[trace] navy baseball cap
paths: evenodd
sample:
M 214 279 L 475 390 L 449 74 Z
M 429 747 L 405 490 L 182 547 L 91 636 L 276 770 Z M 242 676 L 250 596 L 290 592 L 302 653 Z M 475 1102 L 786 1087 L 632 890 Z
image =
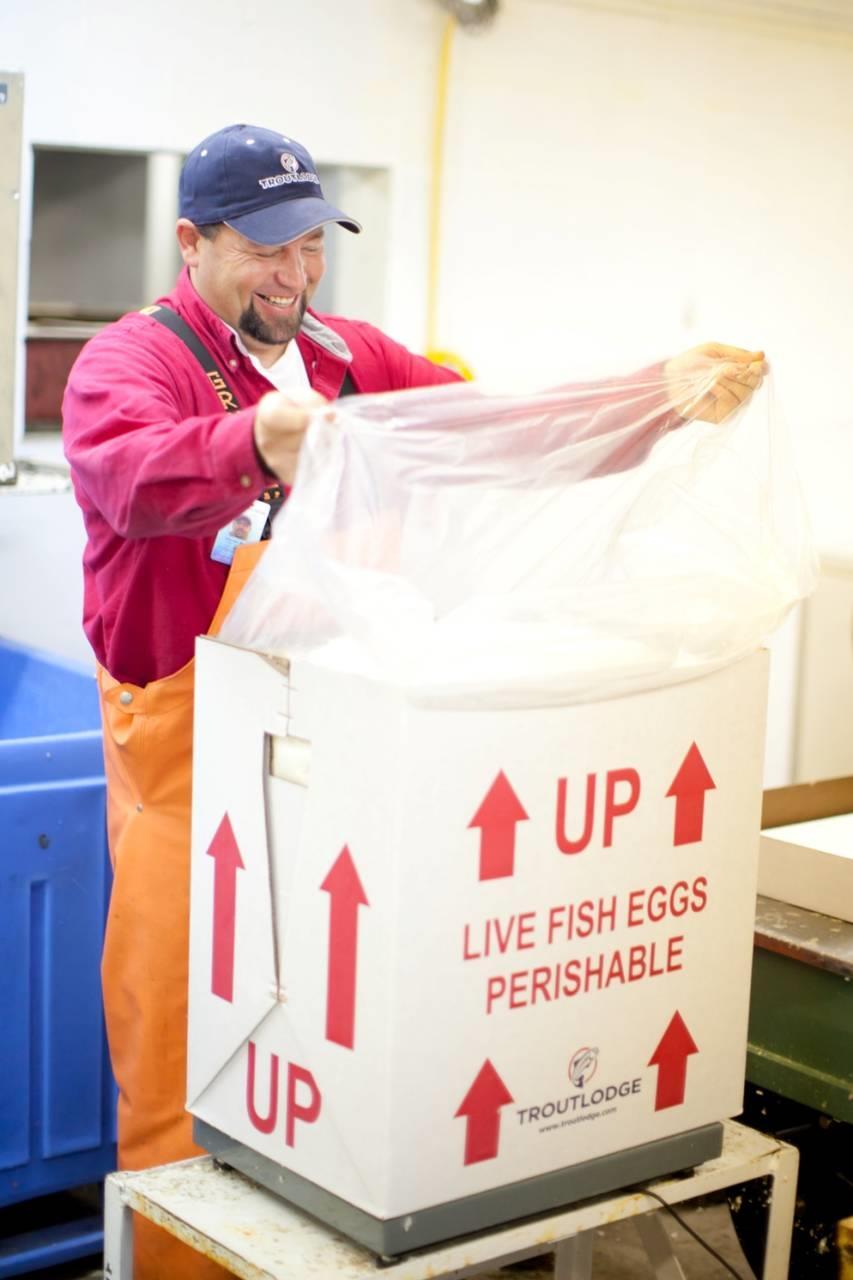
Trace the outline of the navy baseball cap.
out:
M 355 233 L 362 231 L 359 223 L 324 200 L 314 162 L 305 148 L 293 139 L 276 132 L 239 123 L 222 129 L 203 140 L 187 157 L 182 170 L 179 187 L 179 214 L 199 226 L 223 222 L 253 241 L 266 245 L 285 244 L 331 221 Z

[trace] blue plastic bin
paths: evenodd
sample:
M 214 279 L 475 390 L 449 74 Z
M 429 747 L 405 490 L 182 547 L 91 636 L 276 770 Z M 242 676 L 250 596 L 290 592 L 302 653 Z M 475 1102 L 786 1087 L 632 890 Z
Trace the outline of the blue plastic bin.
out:
M 106 839 L 104 774 L 97 692 L 93 674 L 72 664 L 0 641 L 0 1062 L 0 1207 L 99 1181 L 115 1166 L 115 1088 L 109 1065 L 102 1015 L 99 966 L 110 878 Z M 0 1238 L 0 1278 L 91 1252 L 100 1246 L 91 1221 L 62 1228 L 52 1245 L 47 1232 Z

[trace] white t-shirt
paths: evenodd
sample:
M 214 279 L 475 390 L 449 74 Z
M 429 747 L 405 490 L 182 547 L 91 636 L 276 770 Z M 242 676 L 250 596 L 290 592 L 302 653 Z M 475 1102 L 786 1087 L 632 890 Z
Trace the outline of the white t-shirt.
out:
M 266 367 L 262 364 L 257 356 L 247 351 L 245 353 L 259 373 L 270 381 L 278 391 L 290 391 L 298 389 L 310 389 L 310 383 L 305 365 L 296 341 L 290 341 L 283 354 L 272 366 Z

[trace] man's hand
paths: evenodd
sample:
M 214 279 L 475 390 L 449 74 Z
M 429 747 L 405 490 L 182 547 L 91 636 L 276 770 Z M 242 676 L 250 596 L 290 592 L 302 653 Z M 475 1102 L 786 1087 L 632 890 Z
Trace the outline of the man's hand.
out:
M 706 343 L 668 361 L 663 367 L 672 404 L 682 417 L 689 420 L 697 418 L 716 424 L 721 423 L 745 401 L 760 384 L 767 370 L 763 351 L 750 351 L 717 343 Z
M 254 439 L 257 450 L 265 465 L 284 485 L 292 485 L 295 476 L 300 448 L 313 411 L 327 403 L 326 399 L 317 392 L 309 391 L 286 393 L 275 391 L 265 394 L 258 403 L 254 423 Z

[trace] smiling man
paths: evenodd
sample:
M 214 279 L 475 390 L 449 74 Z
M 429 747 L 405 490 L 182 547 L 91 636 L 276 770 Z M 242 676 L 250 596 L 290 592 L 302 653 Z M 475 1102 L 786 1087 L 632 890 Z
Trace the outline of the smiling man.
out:
M 123 1168 L 139 1168 L 187 1157 L 194 1152 L 185 1101 L 190 821 L 194 642 L 197 635 L 215 632 L 252 569 L 294 476 L 310 403 L 358 392 L 395 390 L 455 380 L 455 374 L 413 354 L 369 324 L 315 313 L 309 305 L 324 272 L 324 234 L 336 224 L 357 233 L 360 225 L 325 200 L 312 158 L 298 142 L 278 132 L 237 124 L 209 136 L 189 154 L 181 176 L 177 237 L 185 265 L 173 293 L 109 326 L 87 344 L 71 372 L 63 408 L 65 448 L 89 538 L 84 557 L 84 626 L 99 664 L 113 882 L 103 961 L 104 1000 L 111 1056 L 119 1088 L 119 1160 Z M 649 424 L 645 449 L 658 431 L 697 414 L 719 421 L 753 390 L 762 376 L 761 354 L 708 345 L 669 363 L 673 411 Z M 136 1232 L 136 1280 L 221 1275 L 219 1267 L 142 1221 Z M 699 406 L 682 401 L 697 359 L 714 365 L 713 384 Z M 619 426 L 618 386 L 608 424 Z
M 446 382 L 457 376 L 412 353 L 368 324 L 315 314 L 309 305 L 324 273 L 324 235 L 337 224 L 356 233 L 360 224 L 325 200 L 312 158 L 298 142 L 278 132 L 237 124 L 205 138 L 188 157 L 181 176 L 177 236 L 185 266 L 172 294 L 108 327 L 88 342 L 71 373 L 63 408 L 65 447 L 89 539 L 84 558 L 84 626 L 98 660 L 108 789 L 108 823 L 114 878 L 103 960 L 104 1001 L 111 1056 L 119 1088 L 119 1162 L 136 1169 L 194 1154 L 185 1106 L 185 1084 L 193 659 L 195 636 L 215 631 L 250 572 L 292 480 L 311 401 Z M 136 1224 L 137 1280 L 224 1274 L 216 1266 L 149 1224 Z

